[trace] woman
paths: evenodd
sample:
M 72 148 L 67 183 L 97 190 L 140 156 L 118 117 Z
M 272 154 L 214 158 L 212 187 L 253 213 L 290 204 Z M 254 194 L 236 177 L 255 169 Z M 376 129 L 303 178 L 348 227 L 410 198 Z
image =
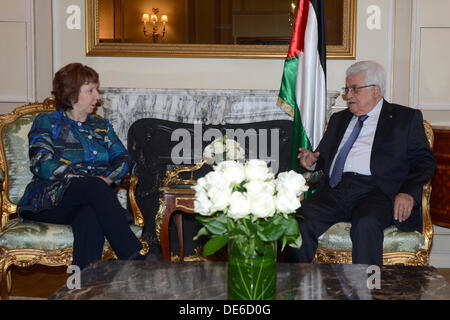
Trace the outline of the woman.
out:
M 24 219 L 50 223 L 71 225 L 74 234 L 73 255 L 73 264 L 83 268 L 93 261 L 101 259 L 105 236 L 119 259 L 146 259 L 139 252 L 143 246 L 128 226 L 127 211 L 122 208 L 111 186 L 120 182 L 129 170 L 130 156 L 116 135 L 110 123 L 104 119 L 91 116 L 100 98 L 98 73 L 89 67 L 78 63 L 72 63 L 59 70 L 55 75 L 52 92 L 56 101 L 56 112 L 38 114 L 29 133 L 29 147 L 30 167 L 34 177 L 28 185 L 18 205 L 19 215 Z

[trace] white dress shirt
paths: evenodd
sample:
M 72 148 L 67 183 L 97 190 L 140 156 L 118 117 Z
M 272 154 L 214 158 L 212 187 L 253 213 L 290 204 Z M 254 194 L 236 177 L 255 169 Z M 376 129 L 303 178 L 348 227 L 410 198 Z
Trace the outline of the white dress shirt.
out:
M 345 163 L 343 172 L 353 172 L 365 175 L 371 175 L 370 166 L 370 161 L 373 142 L 383 101 L 383 99 L 380 99 L 376 106 L 368 113 L 367 112 L 368 117 L 364 122 L 361 131 L 349 152 Z M 357 122 L 358 117 L 354 115 L 351 120 L 341 141 L 340 145 L 330 168 L 330 175 L 331 175 L 337 155 L 338 155 L 341 149 L 349 137 L 353 129 Z

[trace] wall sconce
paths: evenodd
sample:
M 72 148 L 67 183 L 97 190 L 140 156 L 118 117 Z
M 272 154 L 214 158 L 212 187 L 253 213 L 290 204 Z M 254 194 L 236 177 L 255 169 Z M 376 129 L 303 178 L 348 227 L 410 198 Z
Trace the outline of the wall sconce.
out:
M 160 36 L 162 38 L 165 36 L 166 32 L 165 28 L 168 21 L 168 19 L 167 15 L 163 15 L 162 14 L 160 18 L 158 18 L 159 9 L 157 8 L 152 8 L 152 10 L 153 14 L 149 15 L 148 13 L 144 13 L 142 16 L 142 21 L 144 25 L 143 30 L 143 31 L 145 37 L 149 37 L 150 35 L 147 30 L 146 28 L 146 24 L 151 21 L 153 25 L 152 28 L 152 33 L 151 33 L 153 40 L 154 43 L 158 42 Z M 162 23 L 162 34 L 158 33 L 158 30 L 161 25 Z
M 290 7 L 289 20 L 289 25 L 291 29 L 294 25 L 296 16 L 296 1 L 291 1 Z

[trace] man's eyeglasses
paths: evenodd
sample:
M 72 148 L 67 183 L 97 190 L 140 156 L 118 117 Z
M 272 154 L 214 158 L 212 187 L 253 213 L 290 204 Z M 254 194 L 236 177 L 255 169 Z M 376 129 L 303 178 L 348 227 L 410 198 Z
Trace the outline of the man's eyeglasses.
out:
M 350 92 L 355 93 L 353 94 L 358 94 L 361 89 L 369 87 L 376 86 L 375 84 L 371 84 L 371 85 L 362 86 L 358 87 L 355 86 L 347 87 L 342 88 L 343 92 L 345 95 L 349 93 Z

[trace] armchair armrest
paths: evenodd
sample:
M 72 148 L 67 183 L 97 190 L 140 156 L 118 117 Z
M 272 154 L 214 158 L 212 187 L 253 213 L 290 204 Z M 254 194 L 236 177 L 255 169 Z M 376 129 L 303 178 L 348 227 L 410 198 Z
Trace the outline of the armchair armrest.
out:
M 3 216 L 3 189 L 4 177 L 4 173 L 2 169 L 0 167 L 0 233 L 2 230 L 4 223 L 5 225 L 8 219 L 8 216 L 4 217 Z
M 130 209 L 132 213 L 134 220 L 134 224 L 140 227 L 144 227 L 144 220 L 143 215 L 140 209 L 137 204 L 135 197 L 135 193 L 136 187 L 138 180 L 138 176 L 128 174 L 122 181 L 120 185 L 116 186 L 115 191 L 117 192 L 121 189 L 127 190 L 127 197 L 130 205 Z
M 422 213 L 423 229 L 422 233 L 425 238 L 425 242 L 424 246 L 426 251 L 429 253 L 431 247 L 433 236 L 434 231 L 432 221 L 431 219 L 430 206 L 431 193 L 432 189 L 431 183 L 427 183 L 429 184 L 424 185 L 423 189 L 422 198 Z

